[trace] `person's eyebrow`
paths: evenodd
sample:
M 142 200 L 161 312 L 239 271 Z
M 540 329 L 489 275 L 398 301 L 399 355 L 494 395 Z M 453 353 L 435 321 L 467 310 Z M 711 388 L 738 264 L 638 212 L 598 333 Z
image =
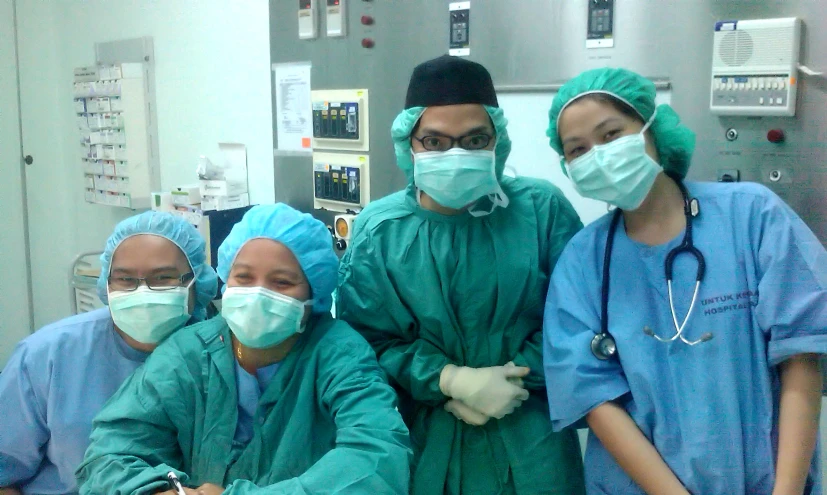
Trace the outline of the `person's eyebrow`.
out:
M 494 132 L 489 126 L 485 125 L 481 125 L 471 129 L 464 133 L 460 136 L 452 136 L 441 131 L 431 128 L 421 128 L 417 134 L 449 137 L 462 137 L 470 135 L 477 134 L 485 132 Z
M 299 274 L 293 270 L 281 268 L 276 269 L 272 270 L 268 273 L 268 276 L 278 275 L 287 276 L 293 279 L 300 279 Z
M 163 266 L 152 269 L 150 273 L 156 274 L 154 273 L 169 272 L 178 272 L 178 267 L 173 265 L 169 266 Z
M 118 267 L 114 267 L 110 270 L 110 274 L 116 274 L 128 275 L 134 273 L 134 270 L 126 269 L 128 268 Z
M 609 117 L 606 119 L 596 126 L 595 126 L 594 130 L 599 130 L 605 127 L 610 124 L 623 121 L 624 120 L 619 117 Z
M 493 131 L 490 127 L 490 126 L 485 125 L 481 125 L 468 130 L 464 135 L 481 134 L 479 133 L 489 132 L 489 131 L 493 132 Z
M 615 116 L 612 116 L 607 118 L 596 126 L 595 125 L 594 131 L 598 131 L 607 126 L 614 123 L 622 123 L 623 119 Z M 578 142 L 583 140 L 583 138 L 578 136 L 573 136 L 565 139 L 562 142 L 563 145 L 572 144 L 570 143 Z
M 420 134 L 424 136 L 428 136 L 429 135 L 434 136 L 453 137 L 448 134 L 442 132 L 438 130 L 430 128 L 420 128 L 418 132 L 418 134 Z
M 582 137 L 576 136 L 565 138 L 562 142 L 563 145 L 570 144 L 576 142 L 582 141 L 583 139 Z

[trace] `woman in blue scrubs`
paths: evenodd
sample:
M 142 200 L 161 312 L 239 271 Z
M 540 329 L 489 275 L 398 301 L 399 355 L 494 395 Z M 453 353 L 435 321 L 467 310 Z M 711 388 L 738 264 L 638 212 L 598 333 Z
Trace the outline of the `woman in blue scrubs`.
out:
M 821 378 L 817 355 L 827 352 L 827 254 L 820 242 L 793 211 L 765 186 L 749 183 L 728 184 L 684 182 L 695 140 L 668 105 L 655 106 L 655 85 L 638 75 L 622 69 L 597 69 L 583 73 L 563 86 L 551 105 L 549 135 L 552 147 L 561 155 L 564 168 L 580 195 L 612 204 L 618 208 L 590 225 L 574 237 L 558 261 L 549 291 L 544 322 L 544 358 L 548 390 L 559 391 L 550 405 L 551 420 L 558 431 L 585 418 L 591 430 L 585 460 L 588 493 L 741 495 L 752 494 L 821 494 L 816 448 L 821 397 Z
M 186 324 L 204 319 L 207 307 L 217 291 L 217 275 L 206 262 L 205 242 L 198 232 L 182 218 L 160 212 L 147 212 L 129 218 L 118 224 L 107 242 L 101 258 L 101 275 L 98 281 L 98 294 L 108 307 L 64 319 L 45 327 L 19 343 L 0 377 L 0 494 L 77 494 L 77 486 L 74 474 L 88 445 L 94 417 L 127 377 L 140 366 L 161 340 Z

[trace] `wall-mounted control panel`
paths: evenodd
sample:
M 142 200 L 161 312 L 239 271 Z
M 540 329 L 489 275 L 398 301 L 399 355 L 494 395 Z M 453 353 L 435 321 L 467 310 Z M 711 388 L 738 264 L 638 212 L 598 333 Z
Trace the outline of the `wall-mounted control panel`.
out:
M 314 39 L 318 37 L 318 21 L 317 2 L 320 0 L 299 0 L 298 21 L 298 31 L 299 39 Z
M 464 2 L 454 2 L 449 4 L 449 24 L 450 28 L 449 43 L 449 55 L 456 56 L 470 56 L 470 1 Z
M 586 48 L 610 48 L 614 46 L 614 15 L 615 11 L 614 0 L 588 0 L 588 19 L 587 29 Z
M 347 25 L 346 8 L 347 0 L 326 0 L 326 32 L 328 37 L 344 37 L 346 34 Z
M 313 153 L 313 171 L 314 205 L 316 209 L 345 212 L 349 210 L 360 209 L 370 201 L 370 161 L 368 155 L 329 153 Z
M 358 102 L 338 101 L 331 101 L 329 102 L 320 102 L 314 103 L 313 110 L 313 117 L 314 129 L 313 134 L 315 138 L 356 140 L 354 141 L 359 141 L 359 120 L 360 114 Z
M 369 118 L 368 89 L 356 90 L 311 91 L 313 127 L 313 149 L 319 149 L 354 151 L 369 151 Z

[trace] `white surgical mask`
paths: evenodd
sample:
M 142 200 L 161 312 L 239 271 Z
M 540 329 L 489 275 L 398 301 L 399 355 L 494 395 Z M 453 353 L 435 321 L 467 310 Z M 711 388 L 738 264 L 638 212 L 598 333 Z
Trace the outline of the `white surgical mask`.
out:
M 303 302 L 262 287 L 228 287 L 222 298 L 221 314 L 240 343 L 251 348 L 266 348 L 280 344 L 293 335 L 305 331 L 302 323 L 306 308 L 314 304 L 313 299 Z
M 109 308 L 115 325 L 130 337 L 140 343 L 145 344 L 157 344 L 184 325 L 190 319 L 189 308 L 189 287 L 176 287 L 172 289 L 161 291 L 152 290 L 145 286 L 141 286 L 133 291 L 108 291 Z

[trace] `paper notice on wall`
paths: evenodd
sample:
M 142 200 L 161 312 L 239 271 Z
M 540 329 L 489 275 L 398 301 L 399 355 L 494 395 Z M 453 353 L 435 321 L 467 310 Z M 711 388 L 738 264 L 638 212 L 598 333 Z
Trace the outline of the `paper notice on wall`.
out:
M 313 133 L 311 98 L 311 62 L 292 63 L 273 64 L 273 69 L 275 76 L 276 126 L 277 132 L 277 149 L 285 151 L 302 151 L 311 152 L 311 141 Z

